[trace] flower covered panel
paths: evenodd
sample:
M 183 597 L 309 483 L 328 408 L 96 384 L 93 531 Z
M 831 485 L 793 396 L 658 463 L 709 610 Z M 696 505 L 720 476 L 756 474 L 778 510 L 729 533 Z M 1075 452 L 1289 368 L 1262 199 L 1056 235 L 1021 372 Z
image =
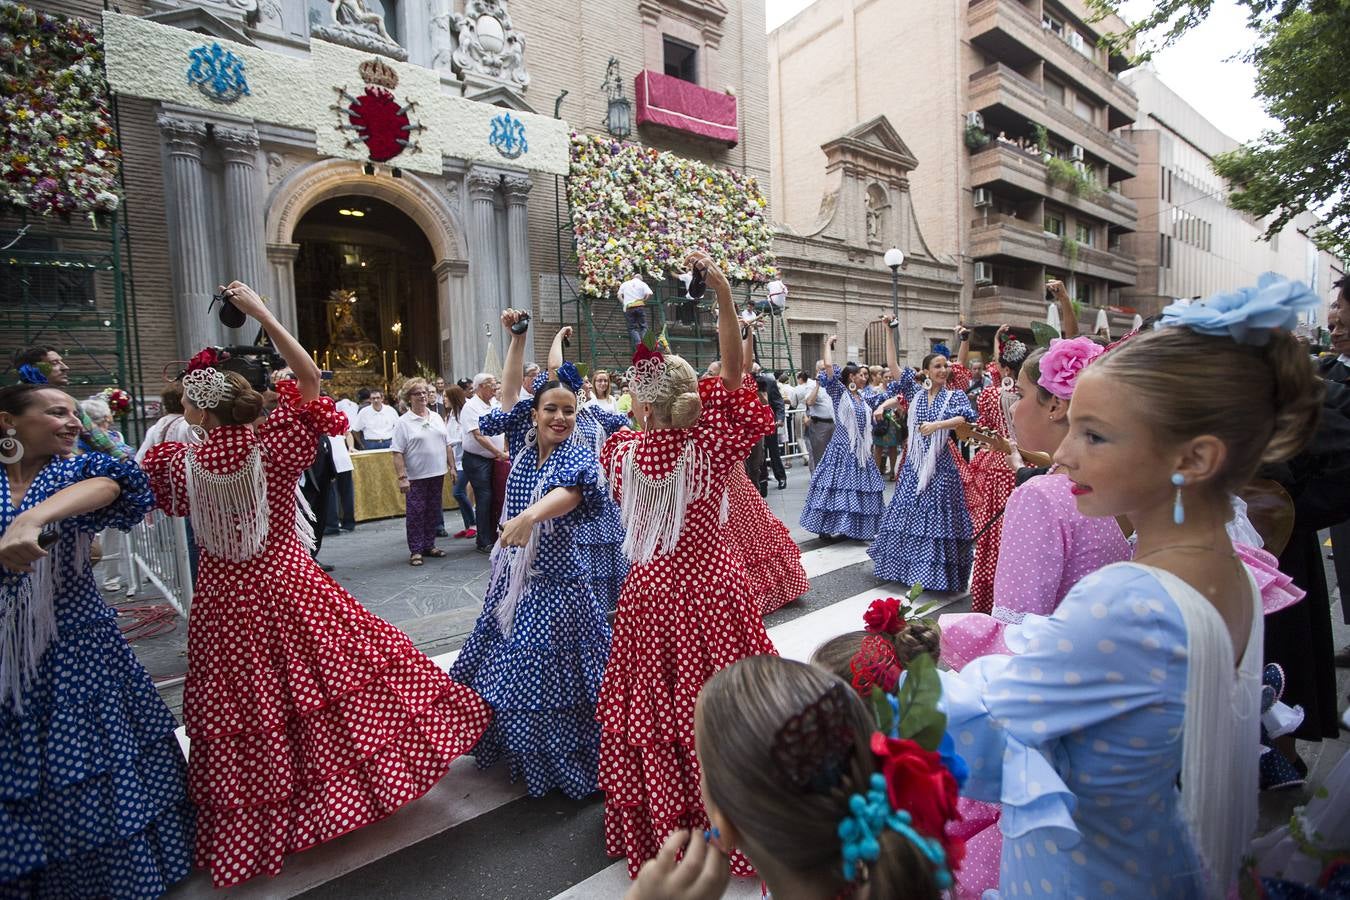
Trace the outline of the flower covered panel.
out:
M 103 77 L 103 45 L 95 28 L 83 20 L 49 15 L 20 5 L 0 2 L 0 96 L 6 98 L 0 109 L 0 202 L 42 214 L 88 214 L 115 209 L 120 201 L 117 184 L 118 152 L 109 113 L 107 86 Z
M 621 142 L 605 136 L 574 134 L 571 141 L 571 166 L 566 186 L 577 248 L 579 276 L 584 294 L 601 297 L 615 290 L 636 268 L 657 279 L 682 266 L 683 253 L 692 248 L 706 249 L 731 280 L 766 281 L 778 275 L 771 247 L 773 232 L 765 213 L 767 203 L 754 178 L 637 144 Z

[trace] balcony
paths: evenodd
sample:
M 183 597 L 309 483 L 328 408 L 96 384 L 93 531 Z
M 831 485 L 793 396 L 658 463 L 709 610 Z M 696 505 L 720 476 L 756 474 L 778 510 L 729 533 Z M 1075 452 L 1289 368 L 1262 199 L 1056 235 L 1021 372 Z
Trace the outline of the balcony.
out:
M 1113 124 L 1117 127 L 1137 120 L 1138 102 L 1132 90 L 1106 69 L 1077 51 L 1064 40 L 1043 28 L 1037 15 L 1017 0 L 976 0 L 968 6 L 966 34 L 971 43 L 998 59 L 1020 65 L 1039 57 L 1089 91 L 1109 107 Z
M 1130 143 L 1093 125 L 1059 104 L 1048 99 L 1040 86 L 1000 63 L 988 66 L 972 74 L 968 82 L 970 109 L 982 111 L 1001 106 L 1030 121 L 1044 125 L 1048 130 L 1068 141 L 1082 146 L 1094 156 L 1102 159 L 1117 170 L 1112 174 L 1121 177 L 1134 177 L 1138 171 L 1138 152 Z
M 1044 320 L 1048 305 L 1041 292 L 1002 285 L 978 285 L 974 287 L 971 310 L 974 322 L 1020 322 L 1030 320 Z
M 737 99 L 734 95 L 710 90 L 687 81 L 650 70 L 644 70 L 635 77 L 634 89 L 636 96 L 638 125 L 657 125 L 686 134 L 735 146 L 739 140 Z
M 1115 284 L 1133 285 L 1136 281 L 1137 266 L 1134 258 L 1118 252 L 1109 252 L 1085 246 L 1078 246 L 1075 258 L 1070 259 L 1065 243 L 1060 237 L 1044 233 L 1039 224 L 992 213 L 985 219 L 972 224 L 970 231 L 969 256 L 975 259 L 1001 258 L 1040 265 L 1102 279 Z
M 984 148 L 973 153 L 970 158 L 972 188 L 1001 184 L 1048 198 L 1062 205 L 1124 229 L 1135 230 L 1138 216 L 1136 203 L 1118 192 L 1108 190 L 1097 196 L 1082 196 L 1074 194 L 1062 186 L 1047 180 L 1047 168 L 1040 159 L 1019 149 L 1014 145 L 993 141 Z

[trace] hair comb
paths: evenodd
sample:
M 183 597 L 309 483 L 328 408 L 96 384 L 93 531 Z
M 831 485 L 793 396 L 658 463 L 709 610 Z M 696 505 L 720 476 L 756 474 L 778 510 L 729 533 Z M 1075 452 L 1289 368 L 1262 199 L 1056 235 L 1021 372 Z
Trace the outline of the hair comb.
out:
M 803 710 L 789 719 L 776 733 L 771 752 L 774 761 L 785 776 L 799 790 L 826 791 L 838 783 L 843 765 L 854 745 L 856 738 L 849 720 L 848 710 L 849 696 L 843 684 L 835 683 Z

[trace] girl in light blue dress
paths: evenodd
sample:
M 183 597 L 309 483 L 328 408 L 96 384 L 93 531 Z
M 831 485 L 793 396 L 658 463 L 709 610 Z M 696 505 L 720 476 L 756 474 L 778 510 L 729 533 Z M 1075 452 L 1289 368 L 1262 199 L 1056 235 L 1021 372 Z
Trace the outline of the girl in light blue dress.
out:
M 882 510 L 884 484 L 872 454 L 872 412 L 895 392 L 889 391 L 865 393 L 869 370 L 850 362 L 841 369 L 831 363 L 836 336 L 831 335 L 823 351 L 826 369 L 818 376 L 820 385 L 829 395 L 834 405 L 836 426 L 823 454 L 812 473 L 807 495 L 799 522 L 804 529 L 823 537 L 840 536 L 869 541 L 876 536 Z
M 1259 464 L 1291 457 L 1311 434 L 1319 396 L 1306 356 L 1286 330 L 1318 299 L 1301 286 L 1266 275 L 1257 288 L 1184 308 L 1168 307 L 1160 331 L 1136 337 L 1092 363 L 1079 378 L 1070 406 L 1070 432 L 1055 456 L 1084 516 L 1129 516 L 1139 541 L 1133 561 L 1108 566 L 1078 582 L 1051 616 L 1030 615 L 1004 635 L 1015 656 L 987 656 L 942 677 L 949 728 L 972 771 L 965 795 L 1002 804 L 1000 890 L 1002 897 L 1227 897 L 1256 824 L 1262 623 L 1259 592 L 1224 531 L 1232 510 L 1227 495 L 1249 479 Z

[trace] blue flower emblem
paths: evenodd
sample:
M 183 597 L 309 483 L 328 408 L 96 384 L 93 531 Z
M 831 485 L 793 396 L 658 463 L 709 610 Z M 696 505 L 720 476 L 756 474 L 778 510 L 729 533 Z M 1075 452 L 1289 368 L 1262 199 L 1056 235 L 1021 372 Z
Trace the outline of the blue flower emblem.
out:
M 1188 304 L 1174 303 L 1165 308 L 1157 327 L 1183 326 L 1201 334 L 1230 337 L 1240 343 L 1259 345 L 1267 343 L 1273 330 L 1291 331 L 1297 324 L 1300 312 L 1317 308 L 1321 303 L 1321 299 L 1301 282 L 1288 279 L 1268 271 L 1260 277 L 1256 286 L 1219 294 Z
M 524 122 L 505 111 L 491 120 L 491 130 L 488 141 L 506 159 L 516 159 L 529 151 Z
M 244 73 L 245 61 L 231 51 L 225 50 L 216 42 L 209 46 L 203 45 L 189 51 L 189 67 L 186 74 L 188 85 L 197 85 L 204 95 L 217 102 L 232 103 L 244 96 L 251 95 Z

